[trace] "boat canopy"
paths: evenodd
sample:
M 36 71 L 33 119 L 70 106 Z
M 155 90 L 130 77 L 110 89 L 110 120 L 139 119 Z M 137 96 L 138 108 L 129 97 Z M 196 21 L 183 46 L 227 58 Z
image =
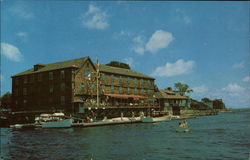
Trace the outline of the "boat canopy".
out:
M 53 116 L 65 116 L 64 113 L 54 113 Z

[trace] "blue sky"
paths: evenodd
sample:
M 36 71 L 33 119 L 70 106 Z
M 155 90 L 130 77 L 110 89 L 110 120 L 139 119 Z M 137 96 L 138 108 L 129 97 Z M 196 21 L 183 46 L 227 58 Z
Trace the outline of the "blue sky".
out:
M 250 107 L 250 75 L 249 34 L 249 2 L 135 2 L 122 1 L 118 2 L 58 1 L 27 1 L 1 0 L 1 94 L 11 90 L 11 76 L 32 67 L 34 64 L 41 63 L 45 64 L 88 56 L 94 61 L 98 58 L 101 63 L 105 64 L 112 60 L 122 61 L 130 64 L 133 69 L 156 78 L 156 83 L 159 88 L 165 88 L 173 85 L 177 82 L 187 83 L 195 92 L 189 95 L 198 100 L 205 96 L 211 98 L 222 98 L 228 107 L 238 108 L 243 107 Z

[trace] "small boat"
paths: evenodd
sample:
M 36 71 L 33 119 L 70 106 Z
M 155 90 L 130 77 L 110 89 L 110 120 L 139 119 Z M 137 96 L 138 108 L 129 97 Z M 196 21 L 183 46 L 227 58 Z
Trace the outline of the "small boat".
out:
M 190 128 L 189 127 L 185 128 L 187 127 L 182 127 L 180 126 L 176 128 L 176 132 L 189 132 L 190 130 Z
M 41 126 L 43 128 L 67 128 L 72 126 L 73 120 L 74 119 L 65 116 L 64 113 L 56 113 L 52 114 L 42 114 L 39 116 L 35 118 L 35 122 L 36 126 Z
M 29 123 L 27 124 L 20 124 L 10 125 L 10 128 L 15 129 L 30 129 L 35 128 L 35 127 L 34 123 Z
M 153 116 L 143 117 L 142 120 L 143 123 L 150 123 L 159 122 L 170 121 L 172 119 L 171 115 L 168 115 L 168 112 L 155 112 L 154 111 Z

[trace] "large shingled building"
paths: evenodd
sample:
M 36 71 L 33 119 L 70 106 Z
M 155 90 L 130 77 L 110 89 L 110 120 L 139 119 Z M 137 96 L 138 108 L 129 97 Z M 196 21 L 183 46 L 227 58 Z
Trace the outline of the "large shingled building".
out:
M 99 88 L 100 106 L 127 106 L 134 107 L 142 105 L 147 105 L 147 99 L 153 98 L 154 90 L 154 78 L 148 76 L 130 69 L 121 68 L 104 65 L 98 65 L 93 63 L 89 57 L 84 57 L 84 58 L 48 64 L 36 64 L 30 69 L 12 76 L 12 91 L 13 95 L 12 103 L 14 111 L 44 111 L 55 110 L 53 111 L 61 110 L 67 112 L 79 112 L 87 107 L 97 106 L 96 100 L 97 96 L 97 88 Z M 97 86 L 97 67 L 100 71 L 98 87 Z

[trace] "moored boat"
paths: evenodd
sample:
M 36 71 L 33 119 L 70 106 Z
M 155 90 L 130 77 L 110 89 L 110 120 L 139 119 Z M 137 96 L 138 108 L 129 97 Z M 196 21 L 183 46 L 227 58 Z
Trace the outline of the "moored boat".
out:
M 153 116 L 143 117 L 142 120 L 143 123 L 150 123 L 159 122 L 170 121 L 171 119 L 171 115 L 168 115 L 168 112 L 155 112 L 154 111 Z
M 52 114 L 42 114 L 38 117 L 35 118 L 35 123 L 37 126 L 41 126 L 43 128 L 67 128 L 72 126 L 73 120 L 73 119 L 64 115 L 64 113 L 56 113 Z

